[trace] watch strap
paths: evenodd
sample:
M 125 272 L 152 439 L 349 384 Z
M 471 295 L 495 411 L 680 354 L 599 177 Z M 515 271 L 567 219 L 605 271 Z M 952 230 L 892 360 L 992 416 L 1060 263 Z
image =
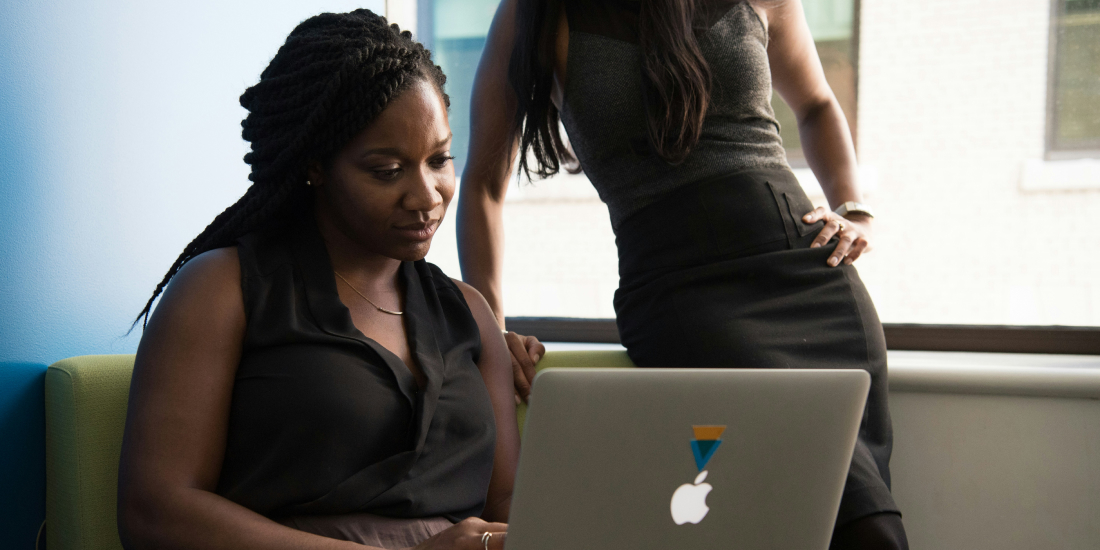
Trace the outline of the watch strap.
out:
M 834 212 L 838 215 L 845 217 L 849 214 L 860 214 L 865 215 L 871 218 L 875 218 L 870 208 L 870 207 L 862 203 L 851 201 L 847 201 L 838 207 Z

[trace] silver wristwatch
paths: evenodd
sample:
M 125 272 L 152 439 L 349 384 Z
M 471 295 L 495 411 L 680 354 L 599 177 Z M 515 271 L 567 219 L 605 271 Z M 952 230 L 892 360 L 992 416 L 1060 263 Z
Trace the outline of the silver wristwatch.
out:
M 852 213 L 865 215 L 871 218 L 875 218 L 870 208 L 870 207 L 862 203 L 852 201 L 848 201 L 839 206 L 834 212 L 838 215 L 845 217 Z

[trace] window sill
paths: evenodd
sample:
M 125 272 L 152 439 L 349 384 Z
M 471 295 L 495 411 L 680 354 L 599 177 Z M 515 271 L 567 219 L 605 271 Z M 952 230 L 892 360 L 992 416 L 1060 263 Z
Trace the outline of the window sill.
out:
M 1046 326 L 994 326 L 905 324 L 887 323 L 883 325 L 888 350 L 894 351 L 976 352 L 1010 354 L 1089 355 L 1100 356 L 1100 327 Z M 620 340 L 615 319 L 543 317 L 508 317 L 507 327 L 522 334 L 534 335 L 544 342 L 573 342 L 618 344 Z
M 983 394 L 1065 398 L 1100 399 L 1100 356 L 954 352 L 888 351 L 889 383 L 892 392 Z
M 1088 158 L 1067 160 L 1049 160 L 1027 159 L 1022 164 L 1020 182 L 1020 190 L 1030 192 L 1100 190 L 1100 159 Z
M 888 354 L 890 392 L 910 393 L 938 393 L 980 395 L 1002 395 L 1055 398 L 1100 399 L 1100 356 L 955 352 L 899 351 L 890 350 Z M 547 351 L 625 350 L 620 344 L 546 342 Z

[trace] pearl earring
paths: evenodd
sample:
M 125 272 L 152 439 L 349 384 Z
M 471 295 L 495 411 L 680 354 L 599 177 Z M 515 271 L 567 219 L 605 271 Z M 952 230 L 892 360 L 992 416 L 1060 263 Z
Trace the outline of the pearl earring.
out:
M 310 180 L 307 180 L 306 183 L 307 186 L 312 186 L 312 184 Z

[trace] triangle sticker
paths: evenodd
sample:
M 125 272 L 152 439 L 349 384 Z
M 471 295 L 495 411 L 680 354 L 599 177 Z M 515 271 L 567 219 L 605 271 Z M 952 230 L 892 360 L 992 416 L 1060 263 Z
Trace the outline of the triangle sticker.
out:
M 698 469 L 702 471 L 721 443 L 721 440 L 693 440 L 691 443 L 693 453 Z
M 726 425 L 694 425 L 692 426 L 695 437 L 698 440 L 715 440 L 720 439 L 722 434 L 726 430 Z

